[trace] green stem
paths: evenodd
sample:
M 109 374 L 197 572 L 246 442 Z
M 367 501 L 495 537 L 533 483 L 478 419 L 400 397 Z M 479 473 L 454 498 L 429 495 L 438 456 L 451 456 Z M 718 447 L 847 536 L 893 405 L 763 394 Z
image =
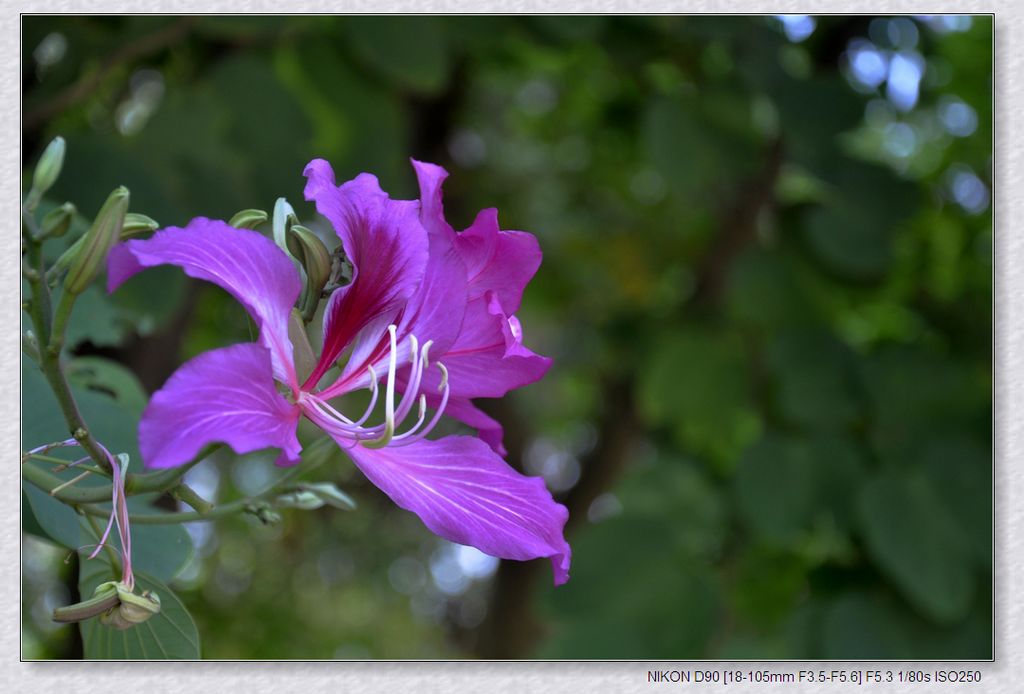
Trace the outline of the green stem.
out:
M 135 495 L 154 492 L 164 492 L 176 485 L 181 476 L 188 470 L 209 455 L 210 448 L 199 454 L 196 459 L 182 466 L 152 473 L 139 474 L 129 473 L 125 479 L 125 495 Z M 73 487 L 60 490 L 54 497 L 63 502 L 72 505 L 101 502 L 111 500 L 112 490 L 109 485 L 82 488 Z M 23 479 L 48 493 L 65 481 L 46 471 L 30 463 L 22 464 Z M 104 471 L 108 477 L 111 473 Z
M 169 513 L 130 515 L 129 519 L 131 523 L 145 524 L 167 524 L 200 521 L 209 521 L 222 517 L 242 512 L 246 512 L 251 505 L 279 493 L 283 487 L 297 476 L 310 470 L 312 466 L 296 466 L 284 474 L 269 487 L 258 494 L 221 505 L 213 507 L 207 512 L 194 511 L 190 512 L 185 511 Z M 79 509 L 89 516 L 105 517 L 109 515 L 110 511 L 91 505 L 82 505 Z
M 109 472 L 112 467 L 88 429 L 75 400 L 61 364 L 59 344 L 55 352 L 51 341 L 55 335 L 62 341 L 67 318 L 65 312 L 70 311 L 70 304 L 74 300 L 61 300 L 62 311 L 58 314 L 58 331 L 53 330 L 50 292 L 44 280 L 45 270 L 40 244 L 31 238 L 31 230 L 26 227 L 25 249 L 26 263 L 37 270 L 37 277 L 28 280 L 32 296 L 29 308 L 39 345 L 47 345 L 46 349 L 40 350 L 40 366 L 55 395 L 71 434 L 101 469 Z
M 38 345 L 31 331 L 28 331 L 22 335 L 22 352 L 34 361 L 37 365 L 41 363 L 41 356 Z
M 35 460 L 67 466 L 70 461 L 63 459 L 41 454 L 31 454 L 28 456 Z M 74 465 L 75 469 L 87 470 L 94 473 L 102 475 L 110 475 L 97 467 L 84 464 Z
M 66 329 L 74 303 L 78 296 L 65 290 L 62 293 L 56 310 L 49 340 L 47 350 L 58 357 L 63 347 Z
M 184 482 L 182 482 L 168 490 L 173 498 L 186 504 L 201 514 L 209 514 L 213 509 L 215 505 L 202 497 Z
M 71 262 L 77 255 L 84 244 L 85 235 L 83 234 L 55 261 L 53 265 L 47 272 L 45 278 L 48 286 L 54 286 L 61 276 L 70 266 Z

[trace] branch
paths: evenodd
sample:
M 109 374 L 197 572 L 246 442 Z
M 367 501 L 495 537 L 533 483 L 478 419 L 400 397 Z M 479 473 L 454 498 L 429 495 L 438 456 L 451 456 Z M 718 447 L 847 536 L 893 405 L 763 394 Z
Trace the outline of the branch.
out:
M 178 485 L 180 479 L 187 471 L 210 455 L 215 447 L 208 447 L 189 463 L 174 468 L 143 474 L 129 473 L 125 478 L 125 495 L 135 495 L 154 492 L 164 492 Z M 54 498 L 71 505 L 76 505 L 109 501 L 113 492 L 109 485 L 82 488 L 68 487 L 60 490 L 53 494 Z M 23 479 L 49 494 L 62 485 L 66 481 L 30 463 L 26 463 L 21 466 Z
M 281 493 L 294 478 L 313 469 L 317 464 L 303 466 L 296 466 L 290 469 L 265 490 L 258 494 L 218 506 L 214 506 L 203 500 L 207 507 L 205 511 L 200 510 L 153 514 L 129 515 L 130 523 L 145 524 L 168 524 L 199 521 L 211 521 L 218 518 L 242 512 L 251 512 L 253 506 L 271 496 Z M 79 508 L 89 516 L 109 517 L 109 510 L 92 505 L 83 505 Z M 193 504 L 186 499 L 185 503 Z
M 735 258 L 756 238 L 759 220 L 763 210 L 772 203 L 774 191 L 783 159 L 783 148 L 781 139 L 777 139 L 769 146 L 763 171 L 741 185 L 734 200 L 722 214 L 716 239 L 709 252 L 702 261 L 697 273 L 697 281 L 692 303 L 699 305 L 715 305 L 721 297 L 729 271 Z

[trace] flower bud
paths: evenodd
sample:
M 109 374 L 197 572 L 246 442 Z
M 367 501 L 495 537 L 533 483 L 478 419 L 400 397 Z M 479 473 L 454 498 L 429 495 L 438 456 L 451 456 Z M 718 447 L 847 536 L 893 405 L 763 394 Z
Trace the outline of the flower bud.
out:
M 161 604 L 159 596 L 149 591 L 145 591 L 140 595 L 136 595 L 122 583 L 117 583 L 116 588 L 120 604 L 101 615 L 99 621 L 103 624 L 119 630 L 123 630 L 144 622 L 160 612 Z
M 126 240 L 142 234 L 154 231 L 160 227 L 159 223 L 145 215 L 137 213 L 128 213 L 125 217 L 121 230 L 120 237 L 121 240 Z
M 252 229 L 268 220 L 268 215 L 265 211 L 256 209 L 246 209 L 237 213 L 229 220 L 229 224 L 235 228 L 244 229 Z
M 53 609 L 53 620 L 62 623 L 78 622 L 107 612 L 112 609 L 116 609 L 120 601 L 116 582 L 110 581 L 99 584 L 94 590 L 93 596 L 87 600 L 67 606 Z
M 52 187 L 61 173 L 66 146 L 63 138 L 59 136 L 51 141 L 42 154 L 34 172 L 33 181 L 33 190 L 37 198 L 41 196 Z
M 257 503 L 247 504 L 244 508 L 245 512 L 253 514 L 263 525 L 273 525 L 278 523 L 282 520 L 280 514 L 273 510 L 267 502 L 258 502 Z
M 298 219 L 292 207 L 285 198 L 281 197 L 276 200 L 273 215 L 272 226 L 273 238 L 276 244 L 287 253 L 288 249 L 286 241 L 286 233 L 289 227 L 293 224 L 298 224 Z
M 345 510 L 355 510 L 357 506 L 355 501 L 350 497 L 339 489 L 335 484 L 328 482 L 320 483 L 304 483 L 301 487 L 303 491 L 313 494 L 325 503 L 333 507 Z
M 75 207 L 71 202 L 67 202 L 62 205 L 53 209 L 43 217 L 40 226 L 41 233 L 40 238 L 57 238 L 63 236 L 69 229 L 76 211 Z
M 318 495 L 308 491 L 301 491 L 301 490 L 278 496 L 275 503 L 278 507 L 285 508 L 294 508 L 302 510 L 313 510 L 323 506 L 324 502 Z
M 113 191 L 97 215 L 91 227 L 83 237 L 81 247 L 72 260 L 64 284 L 65 290 L 78 295 L 86 289 L 103 267 L 110 249 L 119 239 L 129 203 L 129 191 L 122 186 Z
M 321 240 L 309 228 L 296 224 L 291 226 L 287 234 L 286 241 L 289 253 L 298 260 L 305 273 L 305 288 L 300 300 L 299 308 L 306 322 L 312 319 L 321 298 L 321 293 L 331 274 L 331 255 Z

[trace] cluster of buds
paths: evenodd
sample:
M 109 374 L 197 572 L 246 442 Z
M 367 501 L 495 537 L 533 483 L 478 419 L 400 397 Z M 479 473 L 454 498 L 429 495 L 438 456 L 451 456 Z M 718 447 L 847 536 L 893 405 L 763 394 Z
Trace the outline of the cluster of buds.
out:
M 115 629 L 124 630 L 146 621 L 160 612 L 161 604 L 159 596 L 151 591 L 143 591 L 141 595 L 134 593 L 133 589 L 123 582 L 108 581 L 97 586 L 91 598 L 76 604 L 54 609 L 53 620 L 62 623 L 78 622 L 98 616 L 100 623 Z
M 64 276 L 64 289 L 76 296 L 86 289 L 103 269 L 110 250 L 117 242 L 158 229 L 157 222 L 145 215 L 128 211 L 130 195 L 128 189 L 121 185 L 109 195 L 86 232 L 54 263 L 47 276 L 51 285 L 55 286 L 60 277 Z M 64 139 L 57 136 L 45 149 L 35 169 L 31 188 L 26 197 L 24 206 L 27 213 L 33 213 L 47 193 L 57 181 L 62 171 L 66 146 Z M 45 214 L 39 224 L 36 241 L 65 236 L 77 218 L 77 208 L 72 202 L 66 202 L 55 207 Z
M 302 277 L 304 289 L 299 299 L 297 308 L 304 322 L 308 323 L 313 317 L 331 279 L 336 273 L 337 263 L 320 238 L 310 229 L 301 225 L 293 208 L 284 198 L 279 198 L 275 204 L 272 221 L 273 240 L 294 262 Z M 271 219 L 265 211 L 257 209 L 246 209 L 235 214 L 228 222 L 232 227 L 252 230 Z
M 276 243 L 286 254 L 292 258 L 301 275 L 304 287 L 297 306 L 303 320 L 308 323 L 313 318 L 333 272 L 332 255 L 318 236 L 311 230 L 300 223 L 291 205 L 282 197 L 276 201 L 273 216 L 273 237 Z

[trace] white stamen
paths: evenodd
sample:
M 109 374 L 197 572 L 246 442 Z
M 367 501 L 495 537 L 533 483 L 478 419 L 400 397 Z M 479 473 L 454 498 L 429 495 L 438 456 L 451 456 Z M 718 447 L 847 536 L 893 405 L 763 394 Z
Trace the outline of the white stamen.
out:
M 443 363 L 436 363 L 441 375 L 438 391 L 444 394 L 430 422 L 424 427 L 428 406 L 427 396 L 420 392 L 424 373 L 430 365 L 429 354 L 433 341 L 429 340 L 420 345 L 415 335 L 409 335 L 409 369 L 401 399 L 396 408 L 395 393 L 398 364 L 398 342 L 396 325 L 389 325 L 388 330 L 390 346 L 384 408 L 385 412 L 384 422 L 375 426 L 365 427 L 364 423 L 372 414 L 380 391 L 378 374 L 372 365 L 367 366 L 372 394 L 366 410 L 358 420 L 353 421 L 327 403 L 326 392 L 317 394 L 301 392 L 298 399 L 313 422 L 330 433 L 344 445 L 345 440 L 371 448 L 381 448 L 388 445 L 406 445 L 422 439 L 437 425 L 447 405 L 450 393 L 448 371 Z M 397 429 L 408 415 L 417 400 L 418 404 L 417 422 L 401 434 L 396 434 Z
M 438 392 L 448 389 L 448 372 L 446 368 L 442 363 L 438 363 L 438 366 L 442 373 L 442 376 L 440 384 L 438 388 Z
M 395 406 L 394 399 L 397 356 L 396 326 L 392 324 L 388 328 L 391 349 L 389 357 L 388 382 L 386 387 L 385 412 L 385 424 L 384 433 L 378 438 L 362 442 L 367 448 L 380 448 L 386 446 L 394 436 L 395 420 Z
M 395 440 L 391 445 L 407 445 L 423 439 L 438 423 L 447 405 L 450 393 L 448 385 L 448 373 L 446 368 L 442 363 L 438 362 L 438 366 L 442 373 L 441 384 L 438 389 L 443 391 L 442 399 L 432 419 L 422 431 L 416 432 L 417 427 L 395 438 Z M 425 407 L 425 395 L 421 395 L 421 401 Z

